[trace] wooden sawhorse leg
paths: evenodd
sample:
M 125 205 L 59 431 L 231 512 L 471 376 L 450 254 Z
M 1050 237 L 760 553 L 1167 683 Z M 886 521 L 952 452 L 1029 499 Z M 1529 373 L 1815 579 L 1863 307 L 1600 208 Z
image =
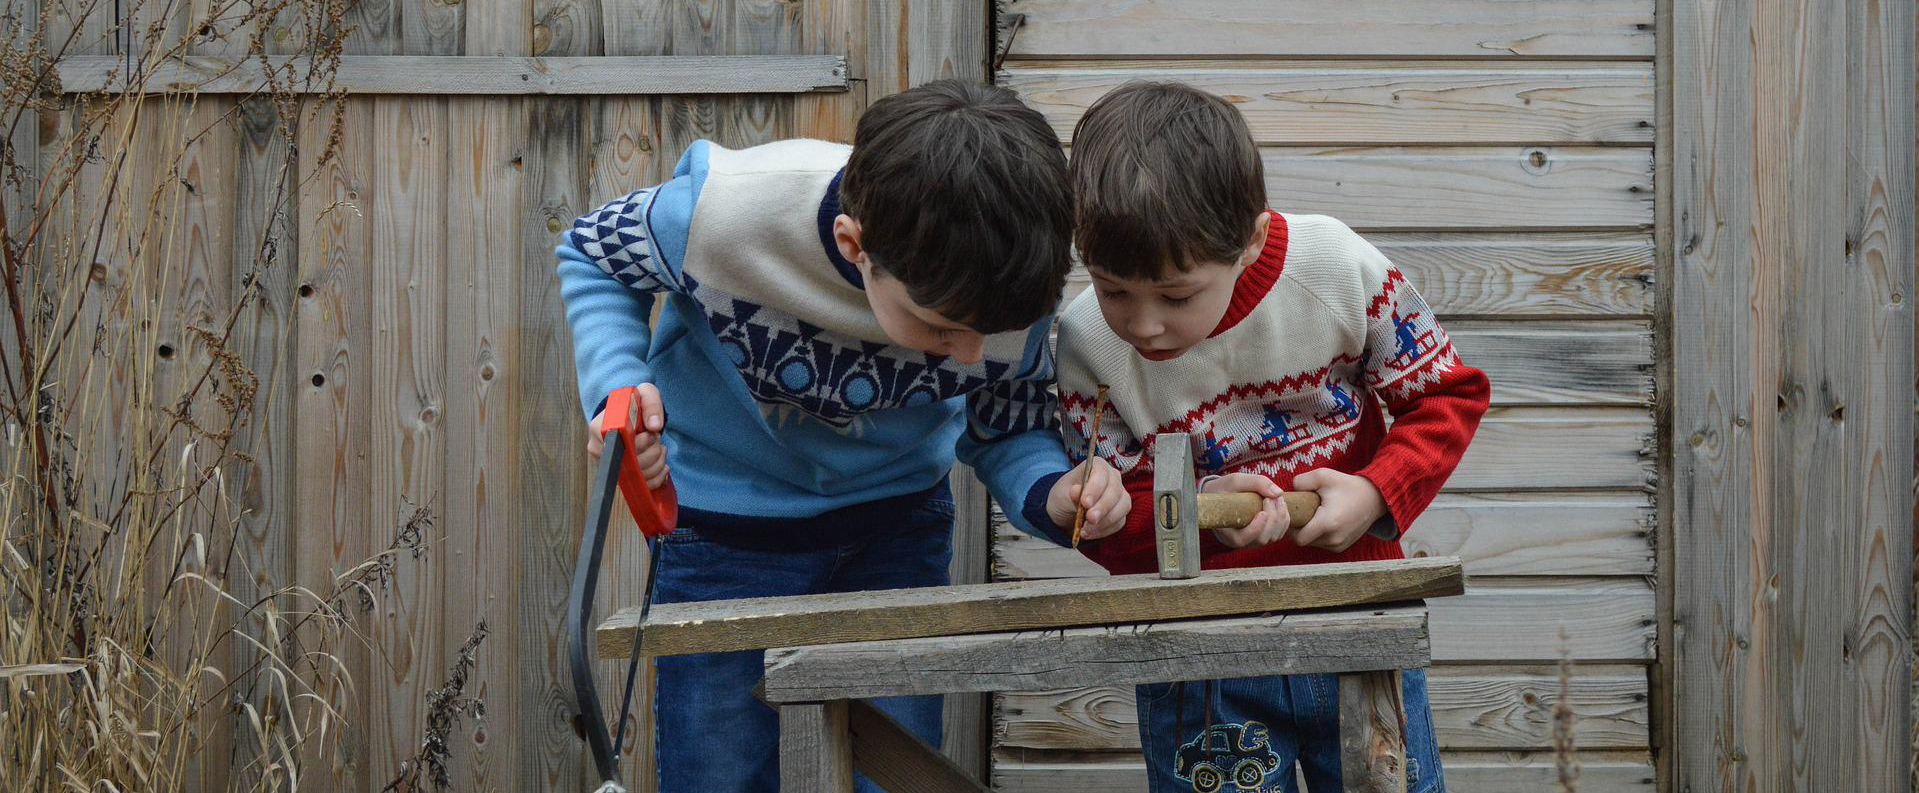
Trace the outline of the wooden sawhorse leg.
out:
M 779 705 L 781 793 L 850 793 L 855 768 L 892 793 L 989 793 L 988 789 L 968 777 L 957 765 L 868 702 L 860 700 Z
M 1405 721 L 1400 671 L 1343 672 L 1339 676 L 1340 736 L 1344 790 L 1370 793 L 1402 793 L 1406 792 Z

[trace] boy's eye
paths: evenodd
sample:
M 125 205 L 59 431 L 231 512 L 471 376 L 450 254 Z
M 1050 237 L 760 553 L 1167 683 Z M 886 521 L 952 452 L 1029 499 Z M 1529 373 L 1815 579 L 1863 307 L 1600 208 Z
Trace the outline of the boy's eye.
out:
M 1109 289 L 1107 290 L 1101 290 L 1101 295 L 1108 298 L 1117 300 L 1124 298 L 1126 294 L 1124 290 L 1115 290 Z
M 1167 296 L 1163 298 L 1166 303 L 1171 306 L 1179 306 L 1187 303 L 1194 297 L 1191 295 L 1180 297 L 1175 297 Z

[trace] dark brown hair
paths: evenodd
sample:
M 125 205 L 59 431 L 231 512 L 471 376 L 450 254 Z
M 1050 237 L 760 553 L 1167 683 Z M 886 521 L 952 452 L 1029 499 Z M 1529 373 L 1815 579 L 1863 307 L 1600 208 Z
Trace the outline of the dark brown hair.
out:
M 1072 203 L 1064 156 L 1056 134 L 1042 116 L 1005 89 L 970 80 L 947 79 L 932 82 L 874 102 L 858 120 L 853 151 L 840 185 L 842 209 L 861 224 L 862 242 L 876 268 L 902 281 L 912 301 L 985 334 L 1027 328 L 1055 310 L 1070 266 Z
M 1262 161 L 1247 124 L 1237 109 L 1221 98 L 1178 82 L 1131 82 L 1095 101 L 1075 127 L 1070 170 L 1076 198 L 1076 242 L 1086 263 L 1121 278 L 1155 281 L 1190 269 L 1199 263 L 1235 259 L 1249 243 L 1256 216 L 1267 207 Z

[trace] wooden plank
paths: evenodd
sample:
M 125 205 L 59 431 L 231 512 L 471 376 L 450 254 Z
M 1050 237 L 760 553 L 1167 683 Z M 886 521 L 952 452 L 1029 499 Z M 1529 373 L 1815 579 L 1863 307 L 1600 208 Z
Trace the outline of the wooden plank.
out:
M 1652 313 L 1654 253 L 1651 237 L 1643 233 L 1410 233 L 1374 232 L 1365 237 L 1397 265 L 1436 311 L 1450 318 L 1648 316 Z M 1063 301 L 1070 301 L 1091 284 L 1083 266 L 1076 266 L 1069 276 Z
M 1491 408 L 1483 420 L 1474 439 L 1446 486 L 1456 490 L 1525 490 L 1571 488 L 1592 489 L 1646 488 L 1652 486 L 1650 461 L 1653 431 L 1651 416 L 1643 410 L 1618 408 Z
M 1645 575 L 1653 573 L 1653 508 L 1644 493 L 1544 493 L 1441 493 L 1400 541 L 1408 556 L 1457 556 L 1468 575 Z M 1102 575 L 1106 572 L 1074 550 L 1020 532 L 995 516 L 994 580 L 1017 580 Z
M 573 387 L 529 386 L 520 390 L 515 432 L 520 456 L 521 495 L 516 519 L 521 528 L 519 558 L 519 657 L 524 713 L 570 713 L 571 684 L 560 630 L 587 499 L 584 422 Z M 521 384 L 568 384 L 576 381 L 553 255 L 555 237 L 590 207 L 584 194 L 588 164 L 580 102 L 567 99 L 529 99 L 530 134 L 522 162 L 524 187 L 518 332 Z M 572 787 L 589 772 L 584 746 L 564 719 L 555 718 L 521 729 L 517 790 L 552 790 Z
M 1391 605 L 1310 612 L 918 638 L 768 649 L 763 684 L 768 701 L 784 702 L 974 691 L 1025 690 L 1075 684 L 1145 683 L 1189 679 L 1425 667 L 1429 662 L 1424 606 Z
M 1087 790 L 1112 791 L 1116 793 L 1146 793 L 1147 783 L 1142 759 L 1136 753 L 1022 753 L 1015 751 L 1003 752 L 995 763 L 994 788 L 1002 793 L 1076 793 Z M 1443 752 L 1442 765 L 1448 789 L 1476 793 L 1535 793 L 1554 789 L 1557 782 L 1555 757 L 1549 752 Z M 1653 765 L 1645 750 L 1580 752 L 1582 772 L 1577 789 L 1581 793 L 1650 793 L 1655 790 Z
M 369 628 L 379 653 L 374 679 L 356 683 L 371 689 L 372 743 L 369 759 L 378 774 L 397 770 L 418 751 L 426 725 L 422 704 L 445 670 L 443 635 L 444 576 L 451 564 L 436 551 L 444 547 L 446 433 L 443 422 L 446 398 L 446 299 L 445 196 L 447 111 L 443 99 L 373 98 L 375 149 L 371 307 L 375 331 L 373 384 L 376 415 L 370 460 L 372 533 L 377 549 L 401 539 L 402 526 L 422 507 L 436 518 L 417 539 L 429 552 L 397 560 L 389 589 L 378 596 L 382 618 Z
M 1653 344 L 1650 324 L 1642 321 L 1610 322 L 1493 322 L 1457 321 L 1445 325 L 1464 361 L 1485 370 L 1491 381 L 1494 405 L 1651 405 Z
M 601 17 L 603 4 L 597 2 L 581 3 L 568 0 L 533 0 L 532 54 L 536 56 L 589 56 L 604 55 L 604 31 Z
M 1591 57 L 1648 58 L 1653 54 L 1652 3 L 1647 0 L 1545 0 L 1517 3 L 1494 0 L 1382 0 L 1360 4 L 1332 4 L 1303 0 L 1022 0 L 1006 10 L 1026 16 L 1010 50 L 1013 58 L 1220 56 L 1231 57 L 1343 58 L 1459 56 L 1485 58 Z
M 847 701 L 789 704 L 779 707 L 780 715 L 780 790 L 807 793 L 844 793 L 853 789 L 853 764 L 848 729 Z
M 520 571 L 519 488 L 522 480 L 516 434 L 521 357 L 516 347 L 522 262 L 514 254 L 523 239 L 523 160 L 528 135 L 523 99 L 504 97 L 448 99 L 446 258 L 451 267 L 448 286 L 446 384 L 447 439 L 446 546 L 442 552 L 455 574 L 447 575 L 444 628 L 439 641 L 446 647 L 457 647 L 484 621 L 490 632 L 478 649 L 468 692 L 483 696 L 491 724 L 523 725 L 522 676 L 518 661 L 520 590 L 511 583 Z M 509 730 L 467 729 L 450 736 L 449 774 L 466 790 L 512 788 L 522 746 Z
M 466 4 L 459 2 L 444 2 L 440 0 L 400 0 L 404 4 L 400 11 L 402 52 L 408 55 L 459 55 L 463 52 L 466 37 L 464 27 Z
M 870 703 L 861 699 L 846 702 L 853 767 L 890 793 L 988 793 L 968 772 Z
M 655 605 L 646 624 L 645 653 L 659 655 L 1048 628 L 1073 625 L 1155 621 L 1290 609 L 1318 608 L 1443 596 L 1461 591 L 1463 577 L 1455 558 L 1331 564 L 1303 567 L 1209 571 L 1194 579 L 1162 580 L 1154 573 L 1097 580 L 1063 580 L 960 585 L 956 586 Z M 602 623 L 596 632 L 602 657 L 621 656 L 630 651 L 637 620 L 637 607 L 629 607 Z
M 1429 147 L 1267 148 L 1262 150 L 1269 202 L 1284 212 L 1331 215 L 1360 230 L 1408 229 L 1549 228 L 1613 229 L 1649 227 L 1652 221 L 1651 153 L 1645 148 L 1527 147 Z
M 768 94 L 846 91 L 849 84 L 844 56 L 824 55 L 515 57 L 511 56 L 361 55 L 342 57 L 333 88 L 356 94 L 523 95 Z M 268 84 L 257 60 L 195 56 L 156 64 L 140 83 L 150 92 L 249 93 L 266 90 Z M 69 93 L 124 91 L 124 64 L 112 56 L 73 57 L 57 66 L 62 91 Z M 277 68 L 307 69 L 311 64 L 294 56 L 273 56 L 268 59 Z M 290 86 L 296 92 L 326 92 L 327 86 Z
M 985 486 L 967 465 L 955 465 L 950 479 L 955 506 L 952 559 L 949 568 L 949 580 L 954 584 L 977 584 L 989 581 L 994 538 L 992 500 Z M 943 709 L 942 752 L 976 781 L 990 780 L 990 755 L 993 738 L 990 727 L 990 697 L 982 693 L 957 693 L 946 696 Z
M 1913 293 L 1919 226 L 1915 179 L 1915 98 L 1915 33 L 1919 31 L 1914 4 L 1851 0 L 1846 5 L 1848 107 L 1846 239 L 1853 242 L 1847 277 L 1826 281 L 1823 305 L 1810 312 L 1808 324 L 1826 334 L 1810 350 L 1815 376 L 1851 385 L 1851 392 L 1834 395 L 1840 415 L 1828 410 L 1825 434 L 1839 433 L 1847 446 L 1844 469 L 1827 469 L 1829 490 L 1802 512 L 1810 525 L 1819 526 L 1824 508 L 1847 503 L 1860 512 L 1852 523 L 1823 523 L 1852 546 L 1834 578 L 1847 582 L 1848 603 L 1838 604 L 1845 624 L 1841 654 L 1859 673 L 1839 675 L 1846 731 L 1836 736 L 1840 786 L 1912 790 L 1919 771 L 1911 766 L 1919 731 L 1909 699 L 1913 684 L 1914 531 L 1906 521 L 1914 513 L 1914 317 L 1906 302 Z M 1822 279 L 1828 270 L 1801 259 L 1807 278 Z M 1844 325 L 1824 324 L 1835 314 L 1848 320 Z M 1815 118 L 1808 125 L 1816 136 L 1822 124 Z
M 1339 676 L 1340 739 L 1341 765 L 1344 790 L 1366 793 L 1404 793 L 1407 785 L 1406 751 L 1404 729 L 1404 704 L 1397 670 L 1345 673 Z
M 1555 663 L 1565 654 L 1582 663 L 1642 663 L 1653 659 L 1654 598 L 1650 583 L 1638 578 L 1476 578 L 1464 596 L 1432 599 L 1430 606 L 1434 662 L 1496 664 Z M 1564 644 L 1556 638 L 1562 624 L 1570 634 Z
M 906 0 L 906 34 L 907 76 L 910 84 L 917 85 L 937 79 L 954 77 L 983 80 L 988 78 L 988 34 L 986 28 L 991 13 L 986 0 Z
M 292 406 L 296 449 L 291 510 L 298 515 L 297 582 L 316 592 L 333 592 L 338 578 L 374 553 L 368 456 L 371 452 L 373 335 L 370 300 L 374 138 L 371 101 L 350 101 L 344 107 L 338 156 L 321 163 L 331 131 L 331 115 L 303 102 L 298 147 L 300 181 L 296 301 L 293 316 L 297 388 Z M 359 791 L 377 788 L 367 756 L 368 718 L 349 717 L 341 729 L 341 753 L 337 762 L 309 765 L 307 778 L 332 789 Z M 371 685 L 336 683 L 319 693 L 331 704 L 350 714 L 366 714 Z M 357 645 L 342 659 L 352 681 L 373 681 L 371 652 Z M 349 597 L 346 606 L 356 616 L 363 615 L 358 597 Z
M 1498 667 L 1445 665 L 1427 669 L 1429 698 L 1435 731 L 1442 750 L 1530 750 L 1552 747 L 1552 710 L 1560 699 L 1557 669 L 1541 666 Z M 1081 751 L 1138 751 L 1140 744 L 1133 686 L 1093 686 L 999 694 L 996 698 L 997 733 L 1002 747 Z M 1648 744 L 1648 685 L 1646 669 L 1637 665 L 1580 665 L 1575 669 L 1568 700 L 1576 717 L 1575 744 L 1580 749 L 1644 749 Z
M 1226 98 L 1242 112 L 1257 142 L 1268 145 L 1364 144 L 1648 144 L 1652 141 L 1654 92 L 1651 63 L 1489 64 L 1485 62 L 1378 62 L 1091 61 L 1071 64 L 1032 62 L 1001 72 L 998 81 L 1044 113 L 1065 142 L 1087 107 L 1112 89 L 1132 80 L 1175 80 Z

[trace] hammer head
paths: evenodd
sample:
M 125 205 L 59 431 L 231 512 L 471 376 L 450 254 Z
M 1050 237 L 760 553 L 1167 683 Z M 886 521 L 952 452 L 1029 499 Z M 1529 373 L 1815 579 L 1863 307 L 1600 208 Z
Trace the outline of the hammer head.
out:
M 1154 508 L 1156 547 L 1159 571 L 1162 578 L 1193 578 L 1200 572 L 1198 504 L 1190 435 L 1184 433 L 1159 433 L 1154 439 Z

